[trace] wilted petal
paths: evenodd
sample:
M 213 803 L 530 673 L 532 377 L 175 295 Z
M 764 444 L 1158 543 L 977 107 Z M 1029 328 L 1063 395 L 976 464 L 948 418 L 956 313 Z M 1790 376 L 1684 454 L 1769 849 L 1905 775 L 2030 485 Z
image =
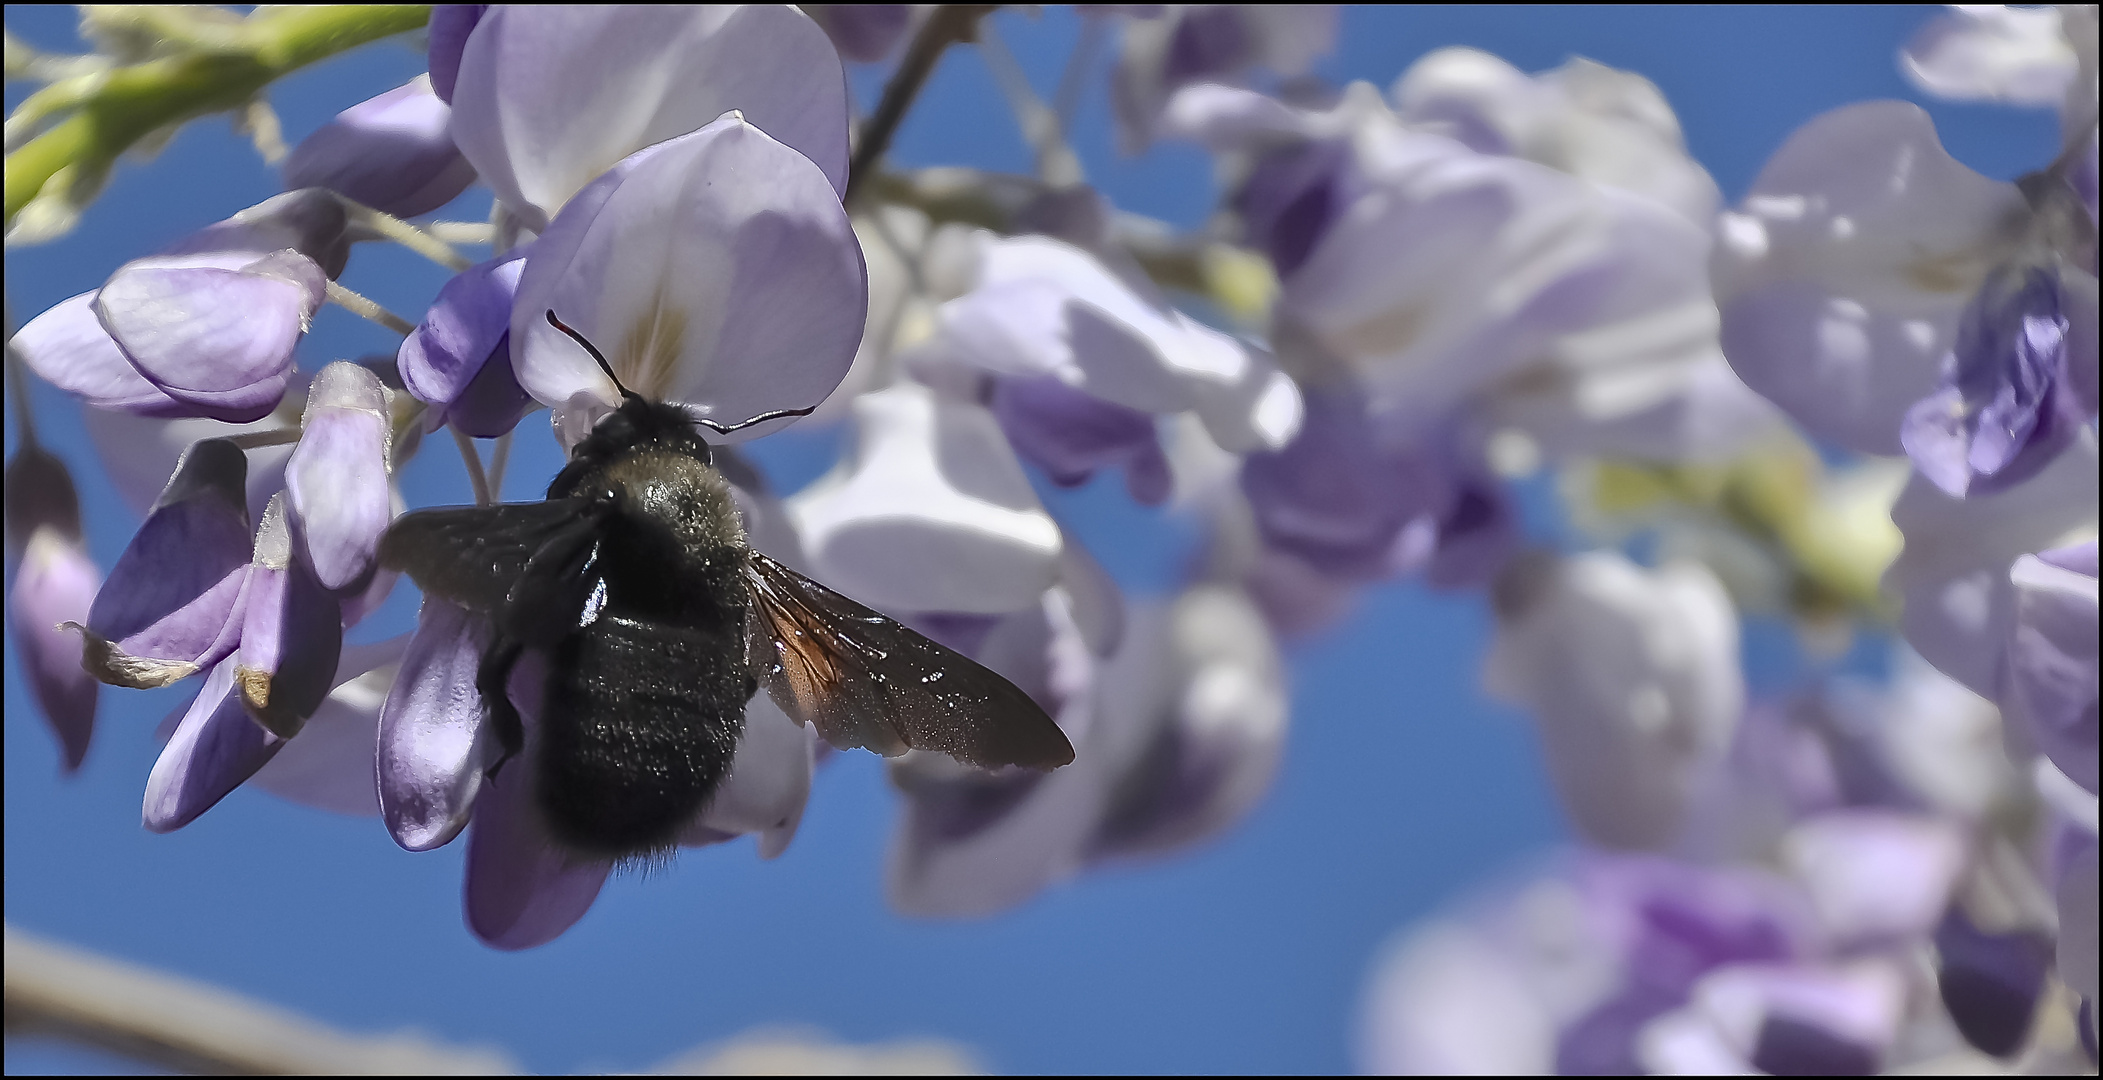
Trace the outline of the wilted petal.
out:
M 1836 938 L 1850 943 L 1896 941 L 1927 934 L 1940 922 L 1958 874 L 1965 868 L 1967 854 L 1964 836 L 1955 826 L 1933 817 L 1880 810 L 1845 810 L 1820 815 L 1795 827 L 1783 841 L 1782 858 L 1805 885 L 1823 925 Z
M 347 109 L 298 144 L 285 161 L 281 172 L 286 188 L 322 187 L 342 193 L 353 200 L 398 217 L 414 217 L 434 211 L 457 196 L 476 180 L 474 170 L 451 140 L 449 107 L 433 93 L 430 76 L 422 75 L 402 86 Z
M 2094 317 L 2093 313 L 2073 310 L 2054 270 L 2042 267 L 2006 267 L 1993 272 L 1965 310 L 1942 386 L 1907 411 L 1901 427 L 1901 441 L 1921 472 L 1953 496 L 2004 489 L 2033 476 L 2082 432 L 2086 411 L 2069 382 L 2070 319 Z
M 237 688 L 236 661 L 229 657 L 214 667 L 153 766 L 145 792 L 143 823 L 149 831 L 165 833 L 188 824 L 249 778 L 286 744 L 284 740 L 266 731 L 247 715 Z
M 84 623 L 102 576 L 82 548 L 55 528 L 47 525 L 31 534 L 8 599 L 10 630 L 37 703 L 61 745 L 66 772 L 77 770 L 92 738 L 99 684 L 81 665 L 82 640 L 79 634 L 59 628 L 61 623 Z
M 1485 683 L 1498 697 L 1528 706 L 1537 716 L 1551 778 L 1579 830 L 1592 841 L 1615 848 L 1656 848 L 1672 842 L 1679 830 L 1699 772 L 1725 750 L 1743 707 L 1735 609 L 1712 573 L 1697 564 L 1679 563 L 1648 573 L 1616 554 L 1592 553 L 1554 562 L 1516 561 L 1498 584 L 1499 633 L 1484 667 Z
M 2064 773 L 2094 794 L 2098 787 L 2098 601 L 2097 544 L 2093 542 L 2016 559 L 2009 576 L 2014 591 L 2001 697 L 2013 721 L 2024 724 L 2028 737 Z
M 613 865 L 610 861 L 584 859 L 559 849 L 543 823 L 532 790 L 532 769 L 517 761 L 486 781 L 475 801 L 473 828 L 470 832 L 463 900 L 468 926 L 482 941 L 496 948 L 516 951 L 549 942 L 573 925 L 590 908 Z M 545 662 L 530 652 L 513 669 L 508 690 L 524 721 L 529 742 L 533 738 L 545 676 Z
M 2052 960 L 2053 943 L 2047 935 L 2026 929 L 1994 934 L 1981 929 L 1955 905 L 1935 933 L 1939 991 L 1953 1021 L 1972 1045 L 1989 1054 L 2005 1057 L 2015 1053 L 2028 1033 Z
M 526 245 L 461 272 L 445 284 L 417 328 L 404 341 L 396 359 L 405 388 L 414 397 L 434 406 L 435 422 L 450 422 L 465 434 L 491 438 L 509 430 L 533 403 L 517 384 L 509 344 L 513 302 L 531 245 Z
M 321 268 L 306 256 L 289 249 L 247 260 L 236 266 L 195 265 L 197 257 L 143 259 L 120 268 L 97 294 L 93 305 L 104 329 L 150 382 L 200 415 L 233 422 L 253 421 L 275 409 L 292 377 L 293 348 L 324 299 L 326 278 Z
M 374 744 L 381 710 L 407 643 L 407 634 L 373 644 L 344 647 L 328 695 L 297 735 L 252 778 L 255 785 L 289 801 L 345 814 L 364 816 L 377 814 Z
M 913 5 L 893 4 L 824 4 L 802 6 L 804 10 L 825 32 L 843 58 L 857 62 L 872 63 L 886 59 L 903 37 L 911 22 Z
M 865 323 L 866 285 L 860 249 L 836 194 L 809 160 L 735 114 L 632 156 L 592 183 L 540 237 L 520 281 L 510 338 L 520 384 L 539 401 L 562 408 L 580 396 L 612 406 L 619 397 L 587 353 L 545 321 L 551 310 L 605 353 L 623 384 L 646 397 L 683 402 L 719 424 L 733 425 L 770 411 L 814 407 L 836 387 L 850 366 Z M 740 431 L 736 440 L 779 428 L 779 421 Z
M 834 192 L 844 190 L 847 156 L 845 72 L 824 32 L 804 14 L 789 7 L 637 7 L 494 7 L 481 18 L 466 42 L 452 94 L 454 139 L 485 180 L 530 229 L 541 229 L 572 196 L 617 162 L 640 149 L 698 130 L 730 110 L 741 110 L 752 123 L 819 167 Z
M 159 500 L 97 594 L 87 621 L 87 664 L 104 682 L 146 688 L 167 684 L 214 663 L 231 652 L 239 641 L 251 549 L 244 487 L 246 464 L 241 451 L 225 440 L 207 440 L 194 444 L 185 454 Z
M 2085 435 L 2034 478 L 2009 490 L 1958 500 L 1916 474 L 1891 510 L 1891 518 L 1905 536 L 1905 546 L 1884 579 L 1904 602 L 1899 627 L 1909 643 L 1934 666 L 1983 696 L 1994 697 L 1997 668 L 2010 627 L 2014 593 L 2008 577 L 2012 564 L 2022 555 L 2080 541 L 2094 535 L 2097 523 L 2098 452 L 2093 438 Z
M 282 501 L 274 498 L 258 531 L 246 597 L 236 669 L 242 700 L 258 723 L 283 738 L 291 739 L 328 696 L 342 649 L 341 603 L 315 579 L 312 571 L 296 556 Z
M 769 693 L 757 693 L 745 706 L 744 728 L 728 771 L 698 821 L 699 826 L 726 834 L 761 833 L 760 852 L 765 859 L 779 856 L 794 836 L 809 794 L 813 761 L 813 730 L 796 723 L 775 705 Z
M 150 416 L 183 416 L 191 411 L 189 406 L 168 396 L 135 368 L 99 321 L 95 307 L 97 292 L 87 292 L 58 303 L 23 326 L 8 344 L 40 377 L 97 408 L 128 411 Z
M 496 758 L 495 745 L 484 729 L 484 708 L 475 680 L 491 632 L 486 621 L 438 597 L 425 596 L 418 624 L 380 714 L 377 761 L 379 802 L 390 833 L 408 851 L 423 851 L 447 844 L 465 827 L 486 771 Z
M 1900 420 L 1908 408 L 1934 389 L 1945 353 L 1953 346 L 1960 311 L 2028 215 L 2016 186 L 1986 179 L 1946 154 L 1925 111 L 1904 102 L 1867 102 L 1828 112 L 1806 124 L 1770 159 L 1738 212 L 1724 214 L 1711 269 L 1721 314 L 1723 350 L 1740 377 L 1817 436 L 1866 453 L 1898 453 Z
M 2079 57 L 2061 32 L 2062 13 L 2051 7 L 2026 8 L 1998 5 L 1951 6 L 1916 32 L 1900 51 L 1901 68 L 1918 89 L 1949 100 L 1988 101 L 2039 107 L 2059 107 L 2078 71 Z
M 903 383 L 855 401 L 859 438 L 854 454 L 836 471 L 787 501 L 818 577 L 848 595 L 880 609 L 907 612 L 932 611 L 997 614 L 1029 607 L 1057 580 L 1061 539 L 1057 526 L 1043 510 L 992 415 L 977 405 L 949 400 L 918 385 Z
M 359 589 L 373 568 L 377 545 L 391 518 L 389 475 L 391 464 L 391 426 L 386 389 L 369 369 L 342 360 L 329 365 L 316 377 L 308 399 L 300 442 L 286 465 L 287 510 L 297 546 L 323 588 L 338 592 Z

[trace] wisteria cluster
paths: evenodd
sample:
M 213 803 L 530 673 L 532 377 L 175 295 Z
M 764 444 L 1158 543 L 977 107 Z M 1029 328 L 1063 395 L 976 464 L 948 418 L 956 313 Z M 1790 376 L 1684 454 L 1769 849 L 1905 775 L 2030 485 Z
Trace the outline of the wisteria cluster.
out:
M 1039 701 L 1076 748 L 1070 767 L 984 772 L 923 750 L 888 763 L 904 811 L 887 865 L 891 903 L 918 916 L 989 915 L 1100 864 L 1185 850 L 1247 817 L 1269 788 L 1290 727 L 1283 645 L 1337 621 L 1362 589 L 1401 578 L 1487 595 L 1498 620 L 1484 685 L 1529 712 L 1575 843 L 1399 938 L 1375 969 L 1361 1017 L 1361 1065 L 1376 1072 L 1863 1072 L 1940 1062 L 2093 1069 L 2097 990 L 2097 26 L 2095 8 L 1953 10 L 1925 26 L 1897 60 L 1924 94 L 2059 110 L 2064 138 L 2012 184 L 1981 177 L 1945 153 L 1923 109 L 1868 101 L 1818 116 L 1786 140 L 1736 207 L 1689 153 L 1671 104 L 1642 76 L 1579 58 L 1534 75 L 1472 48 L 1430 52 L 1383 89 L 1310 75 L 1338 32 L 1334 7 L 1090 7 L 1088 39 L 1117 42 L 1110 93 L 1126 152 L 1177 139 L 1210 152 L 1225 195 L 1206 227 L 1184 236 L 1112 206 L 1084 180 L 1057 103 L 1002 77 L 1038 166 L 1034 176 L 887 167 L 882 141 L 945 46 L 1005 55 L 966 7 L 434 7 L 427 75 L 344 111 L 282 158 L 284 193 L 133 261 L 15 331 L 8 360 L 78 399 L 105 466 L 145 517 L 107 577 L 87 556 L 68 467 L 24 432 L 6 479 L 11 634 L 69 769 L 89 752 L 99 687 L 197 686 L 145 784 L 144 826 L 178 830 L 246 782 L 299 802 L 376 816 L 409 852 L 467 839 L 466 924 L 495 948 L 542 945 L 582 918 L 615 865 L 566 852 L 539 819 L 526 770 L 507 770 L 476 680 L 488 621 L 429 596 L 412 635 L 364 646 L 344 636 L 401 585 L 375 553 L 404 504 L 396 473 L 436 439 L 458 443 L 485 505 L 513 438 L 581 442 L 621 394 L 548 312 L 603 348 L 621 385 L 721 423 L 819 406 L 732 433 L 717 450 L 754 547 L 988 665 Z M 768 858 L 789 846 L 829 748 L 758 694 L 726 781 L 681 839 L 698 847 L 752 833 Z M 1128 598 L 1036 494 L 1110 472 L 1135 503 L 1192 521 L 1202 539 L 1174 593 Z M 1893 634 L 1889 683 L 1818 677 L 1785 697 L 1749 696 L 1739 654 L 1742 614 L 1791 619 L 1814 655 L 1855 634 Z M 402 244 L 456 272 L 412 324 L 337 284 L 359 244 Z M 794 423 L 844 425 L 847 450 L 830 473 L 785 494 L 733 446 Z M 328 302 L 400 331 L 394 357 L 317 364 L 300 342 Z M 17 207 L 10 158 L 9 242 L 36 242 L 69 227 L 94 185 L 57 176 Z M 1549 544 L 1521 527 L 1521 481 L 1550 472 L 1580 543 Z M 894 65 L 890 89 L 868 117 L 850 115 L 847 64 Z M 431 218 L 477 183 L 495 196 L 486 229 Z M 84 25 L 118 59 L 137 43 L 93 11 Z M 536 668 L 524 664 L 509 691 L 533 726 Z

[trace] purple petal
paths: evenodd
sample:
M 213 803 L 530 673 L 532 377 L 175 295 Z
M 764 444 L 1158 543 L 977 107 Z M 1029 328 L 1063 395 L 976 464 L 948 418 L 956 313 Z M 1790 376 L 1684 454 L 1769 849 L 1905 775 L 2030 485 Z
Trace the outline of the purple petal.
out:
M 119 270 L 95 297 L 95 308 L 103 326 L 143 376 L 166 393 L 204 415 L 232 422 L 249 422 L 268 414 L 283 396 L 293 371 L 293 348 L 320 304 L 323 278 L 320 268 L 304 256 L 287 250 L 236 270 L 202 266 L 157 266 L 144 259 Z
M 391 834 L 408 851 L 425 851 L 450 842 L 465 825 L 495 751 L 484 733 L 482 700 L 476 688 L 476 676 L 489 633 L 487 622 L 442 599 L 426 596 L 415 631 L 380 716 L 378 762 L 380 806 Z
M 284 738 L 291 738 L 328 696 L 343 645 L 340 601 L 318 582 L 302 560 L 297 559 L 281 502 L 274 499 L 257 534 L 235 671 L 243 700 L 258 723 Z
M 1393 551 L 1405 525 L 1433 509 L 1441 494 L 1436 476 L 1418 457 L 1377 445 L 1361 396 L 1346 386 L 1306 390 L 1307 416 L 1296 437 L 1280 451 L 1250 453 L 1244 460 L 1240 481 L 1265 542 L 1327 573 L 1356 578 L 1377 577 L 1396 569 Z
M 2015 1054 L 2028 1034 L 2052 959 L 2053 941 L 2038 931 L 1986 932 L 1973 923 L 1958 905 L 1953 907 L 1933 937 L 1938 957 L 1938 983 L 1942 999 L 1959 1030 L 1972 1045 L 1989 1054 L 2004 1058 Z
M 1934 389 L 1942 358 L 1951 347 L 1964 301 L 1979 287 L 1979 264 L 2006 243 L 2006 228 L 2027 216 L 2016 186 L 1979 176 L 1946 154 L 1926 113 L 1912 104 L 1886 101 L 1854 104 L 1823 114 L 1800 128 L 1766 165 L 1739 211 L 1724 215 L 1712 264 L 1725 354 L 1743 381 L 1781 407 L 1815 436 L 1868 453 L 1898 453 L 1900 423 L 1908 408 Z
M 1967 856 L 1964 836 L 1951 823 L 1919 815 L 1867 809 L 1828 812 L 1796 826 L 1782 844 L 1783 859 L 1804 883 L 1818 915 L 1830 934 L 1844 942 L 1898 941 L 1929 933 L 1939 922 Z
M 39 531 L 52 529 L 63 542 L 80 544 L 82 533 L 78 494 L 64 461 L 26 439 L 18 447 L 16 455 L 7 465 L 5 476 L 5 525 L 6 559 L 10 568 L 23 556 L 32 536 Z
M 1991 275 L 1962 315 L 1950 364 L 1940 388 L 1907 411 L 1900 439 L 1920 470 L 1948 493 L 1962 497 L 1975 488 L 1982 492 L 2005 489 L 2036 474 L 2077 437 L 2084 425 L 2083 410 L 2067 385 L 2070 320 L 2056 271 L 2035 268 L 2002 270 Z
M 737 424 L 768 411 L 813 407 L 831 393 L 850 367 L 866 321 L 866 283 L 859 245 L 831 186 L 806 158 L 734 115 L 634 155 L 581 192 L 536 244 L 519 286 L 510 335 L 519 383 L 540 402 L 560 407 L 582 394 L 611 406 L 619 396 L 584 350 L 545 322 L 551 310 L 603 350 L 626 386 L 647 397 L 684 402 L 718 423 Z M 779 421 L 738 432 L 734 441 L 779 428 Z
M 377 545 L 390 521 L 390 416 L 385 388 L 369 369 L 342 361 L 330 364 L 316 377 L 307 404 L 300 442 L 286 465 L 287 508 L 294 538 L 323 588 L 339 592 L 359 589 L 373 568 Z
M 1151 415 L 1098 399 L 1051 376 L 995 380 L 992 407 L 1017 454 L 1044 469 L 1054 482 L 1066 487 L 1084 483 L 1097 469 L 1123 466 L 1127 472 L 1127 486 L 1136 501 L 1156 506 L 1169 496 L 1172 483 Z
M 433 6 L 428 27 L 428 61 L 432 93 L 450 105 L 455 87 L 462 54 L 469 36 L 490 5 L 470 4 L 442 4 Z
M 309 188 L 282 193 L 179 240 L 157 256 L 134 261 L 149 266 L 212 266 L 236 271 L 287 249 L 301 254 L 317 265 L 328 280 L 339 276 L 347 263 L 350 243 L 347 213 L 339 198 L 325 189 Z M 311 280 L 302 270 L 291 273 L 310 290 L 310 303 L 317 308 L 321 302 L 321 283 Z M 275 271 L 284 274 L 289 268 L 279 265 Z
M 222 439 L 196 443 L 184 456 L 163 494 L 99 591 L 89 615 L 90 657 L 104 681 L 143 687 L 162 685 L 213 664 L 233 650 L 239 639 L 251 544 L 243 484 L 247 465 L 241 451 Z M 103 655 L 104 645 L 115 647 L 113 654 Z
M 2015 596 L 2002 678 L 2002 699 L 2012 722 L 2022 723 L 2030 740 L 2065 774 L 2093 794 L 2098 789 L 2098 590 L 2096 541 L 2016 560 L 2010 574 Z M 2086 566 L 2087 574 L 2065 565 Z
M 643 148 L 696 131 L 732 109 L 816 165 L 835 194 L 844 189 L 847 155 L 845 75 L 831 43 L 809 18 L 791 8 L 586 7 L 495 7 L 484 15 L 466 42 L 452 95 L 454 138 L 481 176 L 529 228 L 541 229 L 572 196 L 617 162 Z
M 443 287 L 416 330 L 404 341 L 396 359 L 405 388 L 417 399 L 437 406 L 451 403 L 461 395 L 499 345 L 510 326 L 513 302 L 530 244 L 474 266 L 454 276 Z
M 149 416 L 189 416 L 192 407 L 172 398 L 140 374 L 99 321 L 95 312 L 96 291 L 66 299 L 30 321 L 10 340 L 10 345 L 41 378 L 101 409 L 117 409 Z
M 11 633 L 38 706 L 61 744 L 67 773 L 77 770 L 92 738 L 99 683 L 81 667 L 82 641 L 78 635 L 60 629 L 61 622 L 85 623 L 101 574 L 78 545 L 65 539 L 59 529 L 47 525 L 31 534 L 8 600 Z
M 378 814 L 374 750 L 381 708 L 409 637 L 405 634 L 375 644 L 346 646 L 336 667 L 328 696 L 286 747 L 255 774 L 253 784 L 284 799 L 339 813 L 364 816 Z
M 484 943 L 502 950 L 521 950 L 550 942 L 579 920 L 594 902 L 612 867 L 611 862 L 582 860 L 559 849 L 537 819 L 538 810 L 528 802 L 525 769 L 513 769 L 489 780 L 478 798 L 468 848 L 464 901 L 468 926 Z
M 145 793 L 143 824 L 150 832 L 167 833 L 190 823 L 256 772 L 285 745 L 285 741 L 263 729 L 249 717 L 238 693 L 234 659 L 228 658 L 214 667 L 152 768 Z
M 803 10 L 818 23 L 844 59 L 871 64 L 885 59 L 902 39 L 912 20 L 912 5 L 892 4 L 824 4 L 803 6 Z
M 1453 589 L 1488 585 L 1520 547 L 1521 535 L 1517 512 L 1503 486 L 1493 479 L 1474 475 L 1460 479 L 1437 523 L 1435 545 L 1425 569 L 1425 581 L 1434 586 Z
M 373 208 L 404 218 L 427 214 L 455 198 L 475 180 L 474 169 L 454 145 L 450 133 L 450 107 L 433 92 L 430 77 L 421 76 L 407 84 L 349 108 L 299 143 L 284 162 L 282 176 L 287 189 L 325 187 Z
M 1346 197 L 1337 188 L 1345 180 L 1349 149 L 1339 142 L 1311 142 L 1273 153 L 1259 160 L 1234 198 L 1235 209 L 1241 214 L 1248 239 L 1271 258 L 1279 277 L 1288 277 L 1303 264 L 1345 205 Z
M 1906 487 L 1890 512 L 1906 543 L 1884 579 L 1903 601 L 1899 626 L 1908 643 L 1937 668 L 1982 696 L 1995 697 L 1997 670 L 2010 630 L 2015 595 L 2008 570 L 2021 555 L 2064 544 L 2096 528 L 2097 451 L 2094 441 L 2083 438 L 2053 460 L 2039 476 L 2008 490 L 1956 500 L 1918 474 Z

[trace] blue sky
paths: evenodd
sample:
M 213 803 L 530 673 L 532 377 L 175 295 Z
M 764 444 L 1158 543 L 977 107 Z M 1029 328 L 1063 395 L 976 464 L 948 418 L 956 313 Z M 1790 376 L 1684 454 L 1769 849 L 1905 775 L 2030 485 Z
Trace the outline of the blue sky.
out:
M 1475 678 L 1491 623 L 1482 599 L 1396 584 L 1369 591 L 1353 619 L 1292 652 L 1293 734 L 1275 791 L 1241 829 L 1181 858 L 1092 874 L 1001 918 L 957 924 L 903 919 L 882 905 L 882 857 L 896 811 L 876 758 L 841 754 L 820 773 L 799 839 L 779 861 L 761 863 L 747 841 L 686 855 L 662 872 L 614 879 L 587 918 L 553 945 L 516 955 L 483 949 L 460 924 L 461 844 L 414 856 L 398 849 L 375 820 L 342 818 L 241 790 L 185 831 L 153 837 L 138 826 L 139 795 L 157 749 L 151 730 L 193 690 L 104 691 L 98 739 L 80 776 L 59 778 L 56 751 L 26 699 L 11 646 L 6 657 L 6 913 L 17 927 L 261 997 L 354 1031 L 417 1029 L 447 1041 L 498 1045 L 535 1071 L 634 1069 L 759 1025 L 811 1025 L 856 1042 L 933 1035 L 963 1042 L 996 1071 L 1330 1071 L 1349 1068 L 1349 1037 L 1365 967 L 1386 935 L 1564 835 L 1525 718 L 1484 699 Z M 1467 8 L 1351 8 L 1323 76 L 1388 84 L 1418 55 L 1451 43 L 1479 46 L 1533 71 L 1581 54 L 1653 78 L 1678 111 L 1693 151 L 1735 198 L 1789 131 L 1823 110 L 1868 97 L 1914 97 L 1893 63 L 1898 45 L 1932 8 Z M 21 318 L 98 284 L 117 264 L 275 193 L 275 178 L 221 119 L 196 123 L 152 161 L 126 164 L 71 237 L 8 255 L 8 309 Z M 894 161 L 1024 170 L 1029 158 L 981 62 L 954 49 L 898 137 Z M 1074 137 L 1092 179 L 1123 207 L 1192 225 L 1213 208 L 1209 163 L 1193 148 L 1168 146 L 1136 161 L 1115 156 L 1101 80 L 1094 81 Z M 1115 480 L 1051 498 L 1113 572 L 1138 592 L 1162 589 L 1181 559 L 1182 528 L 1125 502 Z M 423 68 L 419 54 L 386 44 L 294 76 L 273 97 L 291 139 Z M 2050 114 L 1927 103 L 1954 155 L 2003 179 L 2043 164 L 2057 147 Z M 107 569 L 135 524 L 94 465 L 65 397 L 40 386 L 34 397 L 46 441 L 77 467 L 94 556 Z M 367 246 L 344 281 L 401 313 L 418 313 L 444 274 L 413 256 Z M 1041 88 L 1052 84 L 1079 33 L 1072 14 L 998 15 L 1000 32 Z M 328 308 L 302 351 L 304 365 L 393 349 L 392 335 Z M 794 431 L 757 445 L 777 483 L 791 489 L 823 468 L 833 437 Z M 404 478 L 411 505 L 466 501 L 466 483 L 452 454 L 426 453 Z M 128 1070 L 129 1064 L 42 1044 L 8 1043 L 8 1072 Z M 533 499 L 560 461 L 529 419 L 506 496 Z M 47 48 L 71 47 L 69 9 L 7 7 L 8 29 Z M 1793 669 L 1786 631 L 1770 625 L 1748 634 L 1756 685 L 1774 685 Z M 354 639 L 399 633 L 414 617 L 407 584 Z M 449 217 L 486 211 L 470 194 Z M 878 82 L 856 79 L 865 104 Z

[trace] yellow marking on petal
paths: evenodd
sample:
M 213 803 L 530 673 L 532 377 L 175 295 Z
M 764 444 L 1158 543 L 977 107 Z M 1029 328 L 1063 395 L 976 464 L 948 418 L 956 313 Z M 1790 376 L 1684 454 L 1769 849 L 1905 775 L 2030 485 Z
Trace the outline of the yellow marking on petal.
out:
M 622 339 L 612 361 L 624 384 L 637 393 L 654 400 L 665 400 L 681 356 L 688 318 L 685 308 L 671 302 L 661 286 L 643 315 Z

